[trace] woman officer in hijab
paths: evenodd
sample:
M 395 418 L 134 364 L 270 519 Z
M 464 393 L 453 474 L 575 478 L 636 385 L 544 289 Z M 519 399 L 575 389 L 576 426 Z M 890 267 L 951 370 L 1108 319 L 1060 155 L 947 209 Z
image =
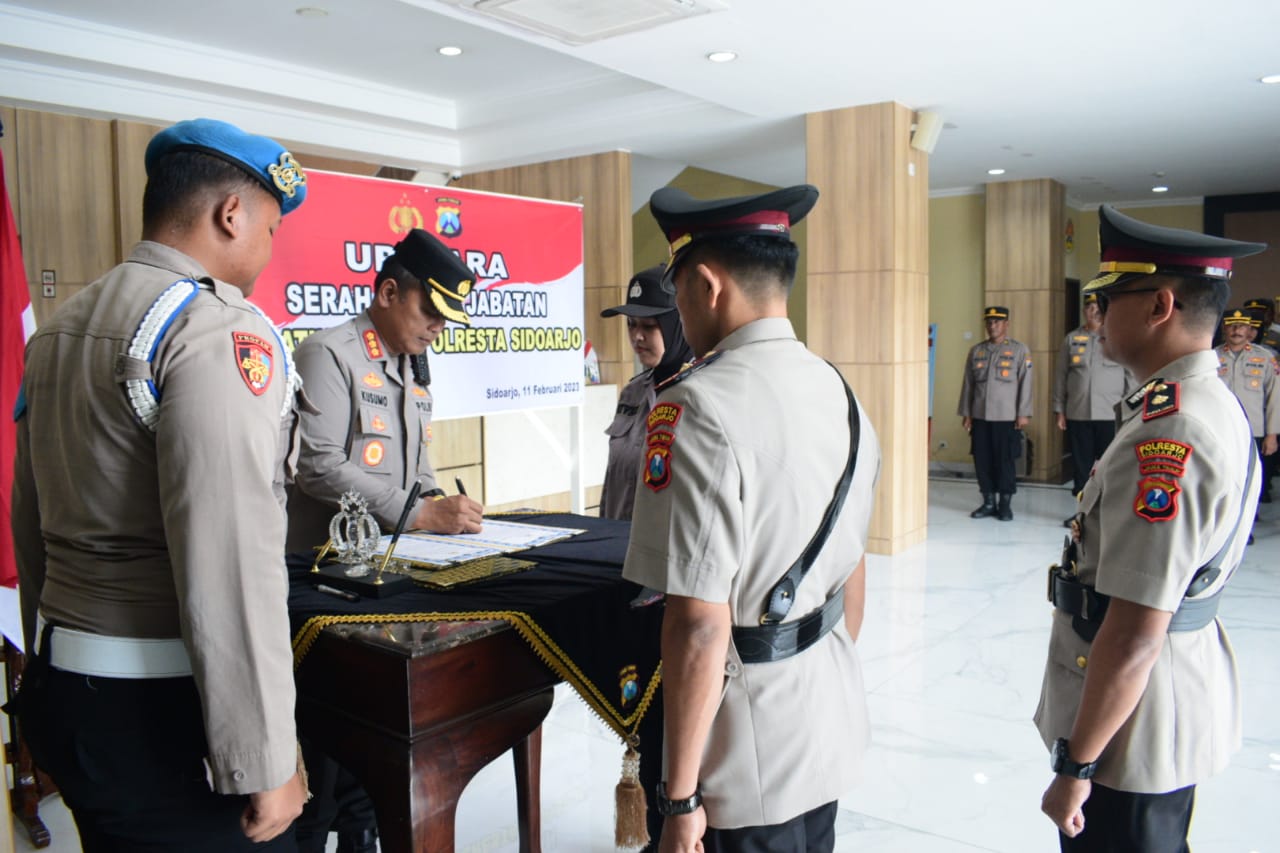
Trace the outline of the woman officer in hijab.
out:
M 628 339 L 644 371 L 634 377 L 621 392 L 614 420 L 605 431 L 610 437 L 609 453 L 600 505 L 600 516 L 630 521 L 636 485 L 644 464 L 645 421 L 656 400 L 656 387 L 693 359 L 691 347 L 685 339 L 673 295 L 665 292 L 660 283 L 665 266 L 659 265 L 636 273 L 629 284 L 626 304 L 602 310 L 601 317 L 610 317 L 621 314 L 627 317 Z

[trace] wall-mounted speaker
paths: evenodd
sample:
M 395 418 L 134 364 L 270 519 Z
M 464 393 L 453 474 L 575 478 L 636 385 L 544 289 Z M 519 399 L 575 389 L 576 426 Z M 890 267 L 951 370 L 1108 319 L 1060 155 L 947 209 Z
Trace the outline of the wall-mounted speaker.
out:
M 911 137 L 911 147 L 924 152 L 931 154 L 936 146 L 938 139 L 943 128 L 943 119 L 937 112 L 919 111 L 916 116 L 916 125 Z

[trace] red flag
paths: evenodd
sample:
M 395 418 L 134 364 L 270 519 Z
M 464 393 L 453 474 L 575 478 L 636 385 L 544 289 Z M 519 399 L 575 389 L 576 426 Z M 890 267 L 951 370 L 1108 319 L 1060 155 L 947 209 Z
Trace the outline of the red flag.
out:
M 10 522 L 11 500 L 16 433 L 12 414 L 22 380 L 26 339 L 34 328 L 34 321 L 17 228 L 5 184 L 3 156 L 0 153 L 0 585 L 14 587 L 18 582 Z

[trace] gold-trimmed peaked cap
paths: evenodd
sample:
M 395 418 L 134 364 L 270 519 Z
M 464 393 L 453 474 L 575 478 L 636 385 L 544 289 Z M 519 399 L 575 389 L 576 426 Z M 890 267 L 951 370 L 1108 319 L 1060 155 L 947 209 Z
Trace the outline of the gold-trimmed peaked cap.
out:
M 680 261 L 690 247 L 707 238 L 736 235 L 751 235 L 790 240 L 790 228 L 805 217 L 816 203 L 819 193 L 815 186 L 804 184 L 754 195 L 708 200 L 695 199 L 682 190 L 672 187 L 663 187 L 654 192 L 650 199 L 650 210 L 669 243 L 669 257 L 662 283 L 664 289 L 674 293 L 674 275 Z
M 148 144 L 144 159 L 147 176 L 166 155 L 181 151 L 196 151 L 216 157 L 241 169 L 253 178 L 279 202 L 283 216 L 288 214 L 302 204 L 307 194 L 307 176 L 290 152 L 277 142 L 267 137 L 248 133 L 224 121 L 202 118 L 179 122 L 157 133 Z
M 433 306 L 447 319 L 463 325 L 471 325 L 471 319 L 464 309 L 464 302 L 474 285 L 474 275 L 451 249 L 429 232 L 415 227 L 394 248 L 394 252 L 387 260 L 396 262 L 421 282 Z
M 1086 293 L 1113 287 L 1146 275 L 1163 274 L 1204 279 L 1208 283 L 1226 284 L 1230 279 L 1234 260 L 1264 251 L 1267 244 L 1232 240 L 1187 230 L 1157 226 L 1123 215 L 1109 205 L 1099 207 L 1099 238 L 1101 249 L 1099 274 L 1082 288 Z

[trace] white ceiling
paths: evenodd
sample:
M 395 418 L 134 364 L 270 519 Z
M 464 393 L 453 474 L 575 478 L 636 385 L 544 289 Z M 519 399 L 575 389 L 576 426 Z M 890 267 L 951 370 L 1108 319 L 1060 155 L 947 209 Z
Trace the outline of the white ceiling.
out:
M 915 0 L 727 0 L 728 9 L 579 47 L 506 26 L 441 0 L 49 0 L 0 0 L 0 102 L 163 123 L 205 114 L 318 149 L 420 170 L 465 172 L 615 149 L 633 151 L 639 174 L 673 173 L 688 164 L 781 186 L 804 181 L 804 113 L 889 100 L 938 112 L 948 123 L 929 162 L 932 193 L 969 191 L 988 181 L 1049 177 L 1064 183 L 1072 205 L 1148 202 L 1280 190 L 1280 85 L 1262 85 L 1258 77 L 1280 73 L 1280 2 L 1270 0 L 1078 0 L 1066 4 L 1035 0 Z M 704 55 L 719 48 L 737 51 L 737 62 L 714 65 Z M 463 56 L 446 59 L 435 52 L 444 43 L 463 47 Z M 326 9 L 324 18 L 298 16 L 303 5 Z M 1164 197 L 1150 193 L 1156 183 L 1171 187 Z

